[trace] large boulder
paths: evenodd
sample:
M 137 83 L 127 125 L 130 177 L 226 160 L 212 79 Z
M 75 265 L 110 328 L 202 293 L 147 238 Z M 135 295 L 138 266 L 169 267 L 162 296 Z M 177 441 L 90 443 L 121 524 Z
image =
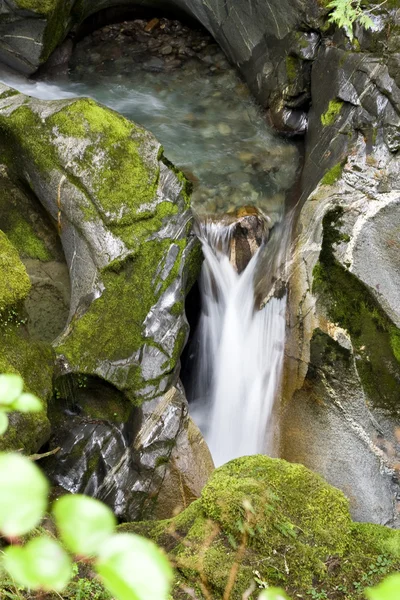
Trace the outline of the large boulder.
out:
M 70 491 L 85 491 L 106 500 L 122 519 L 151 516 L 151 508 L 156 502 L 177 437 L 183 438 L 187 429 L 187 400 L 174 386 L 179 386 L 179 358 L 189 332 L 184 310 L 185 295 L 197 276 L 200 265 L 200 245 L 191 233 L 192 223 L 188 185 L 183 175 L 168 163 L 157 140 L 147 131 L 88 99 L 46 102 L 31 99 L 3 86 L 0 91 L 0 145 L 10 178 L 25 186 L 43 206 L 60 238 L 71 280 L 70 310 L 64 329 L 51 344 L 56 354 L 55 395 L 50 412 L 53 425 L 52 439 L 61 449 L 48 466 L 54 481 Z M 26 261 L 38 260 L 46 266 L 45 246 L 36 245 L 34 250 L 26 245 L 20 249 Z M 18 244 L 17 215 L 12 216 L 15 207 L 10 200 L 9 231 Z M 192 452 L 191 471 L 203 456 Z
M 292 597 L 305 597 L 310 593 L 333 594 L 337 599 L 362 598 L 362 589 L 383 577 L 385 573 L 396 569 L 400 563 L 400 533 L 378 525 L 354 524 L 350 517 L 347 499 L 341 492 L 331 487 L 319 476 L 300 465 L 261 456 L 252 456 L 234 460 L 215 471 L 201 494 L 201 498 L 174 519 L 150 523 L 133 523 L 120 526 L 119 530 L 138 532 L 151 538 L 166 549 L 177 570 L 173 598 L 182 598 L 197 597 L 242 599 L 244 594 L 256 589 L 276 585 L 283 586 Z M 383 569 L 379 567 L 382 554 L 385 558 Z

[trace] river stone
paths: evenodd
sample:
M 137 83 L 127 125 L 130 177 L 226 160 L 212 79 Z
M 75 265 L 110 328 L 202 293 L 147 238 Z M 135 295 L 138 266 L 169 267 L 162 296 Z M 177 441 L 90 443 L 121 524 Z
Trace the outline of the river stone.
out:
M 139 520 L 157 517 L 167 518 L 173 516 L 180 505 L 183 509 L 198 497 L 214 466 L 207 447 L 200 433 L 189 418 L 187 403 L 183 394 L 173 387 L 158 401 L 145 403 L 141 408 L 132 408 L 123 396 L 113 386 L 105 387 L 99 379 L 87 378 L 77 385 L 70 381 L 58 382 L 59 395 L 63 396 L 61 407 L 52 407 L 50 416 L 55 429 L 51 439 L 52 446 L 61 448 L 57 454 L 43 461 L 44 466 L 54 484 L 69 492 L 86 494 L 99 499 L 110 505 L 121 521 Z M 71 404 L 70 393 L 72 384 L 74 404 Z
M 199 429 L 188 415 L 176 439 L 176 443 L 172 451 L 163 482 L 159 492 L 159 501 L 154 515 L 155 519 L 163 519 L 174 516 L 189 506 L 194 500 L 198 499 L 214 468 L 213 460 L 207 445 Z

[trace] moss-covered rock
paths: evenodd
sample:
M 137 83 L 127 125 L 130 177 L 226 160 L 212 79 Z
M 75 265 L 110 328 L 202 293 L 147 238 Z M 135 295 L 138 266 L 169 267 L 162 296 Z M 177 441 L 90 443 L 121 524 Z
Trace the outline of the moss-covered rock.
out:
M 51 415 L 60 411 L 61 431 L 51 439 L 62 448 L 51 464 L 52 479 L 69 490 L 90 493 L 108 502 L 122 520 L 151 516 L 177 437 L 184 428 L 187 412 L 186 399 L 173 387 L 178 380 L 180 355 L 187 338 L 188 328 L 184 310 L 186 293 L 197 277 L 201 262 L 199 243 L 191 231 L 190 187 L 184 176 L 165 159 L 159 143 L 148 131 L 89 99 L 80 99 L 45 102 L 6 93 L 0 101 L 0 146 L 11 178 L 27 185 L 46 210 L 59 234 L 69 269 L 72 289 L 70 317 L 64 331 L 54 342 L 58 368 L 58 390 L 69 409 L 55 399 Z M 110 417 L 110 409 L 93 416 L 93 404 L 85 401 L 86 393 L 93 393 L 106 405 L 108 397 L 117 397 L 123 414 Z M 190 471 L 195 470 L 196 454 L 188 459 Z
M 47 401 L 51 393 L 53 356 L 51 349 L 43 344 L 30 342 L 27 338 L 24 322 L 24 315 L 21 304 L 28 294 L 30 289 L 30 281 L 25 269 L 19 258 L 17 251 L 7 238 L 4 233 L 0 231 L 0 373 L 18 373 L 24 378 L 26 389 L 35 394 L 41 399 L 46 410 Z M 0 449 L 14 450 L 21 449 L 28 453 L 36 452 L 48 438 L 50 431 L 49 423 L 45 410 L 41 413 L 29 414 L 11 413 L 10 418 L 10 425 L 5 435 L 0 438 Z
M 123 391 L 135 405 L 166 391 L 169 383 L 176 382 L 179 355 L 186 340 L 187 324 L 184 315 L 184 299 L 188 287 L 197 276 L 200 262 L 192 259 L 198 256 L 195 239 L 190 236 L 191 227 L 188 188 L 185 178 L 165 161 L 160 145 L 151 134 L 112 111 L 98 105 L 90 99 L 40 102 L 19 95 L 5 98 L 0 104 L 0 139 L 11 174 L 25 179 L 57 224 L 70 270 L 72 285 L 71 310 L 72 320 L 56 347 L 66 370 L 103 377 Z
M 343 241 L 349 241 L 349 237 L 339 231 L 344 214 L 343 208 L 339 207 L 325 214 L 323 221 L 323 241 L 319 261 L 313 270 L 313 292 L 318 296 L 319 302 L 323 303 L 330 319 L 349 333 L 357 356 L 357 369 L 364 389 L 375 405 L 390 412 L 397 417 L 400 413 L 400 362 L 397 353 L 397 341 L 400 336 L 400 331 L 388 317 L 365 285 L 336 260 L 334 253 L 334 246 Z
M 119 526 L 121 531 L 136 531 L 151 538 L 166 548 L 178 571 L 173 598 L 187 598 L 183 590 L 184 586 L 194 587 L 200 599 L 205 597 L 204 588 L 208 589 L 209 597 L 221 599 L 230 581 L 234 581 L 231 599 L 240 599 L 253 582 L 282 586 L 294 597 L 304 597 L 325 588 L 328 598 L 343 599 L 361 598 L 361 589 L 380 579 L 386 573 L 396 569 L 400 563 L 400 533 L 384 527 L 353 523 L 350 518 L 347 499 L 340 491 L 331 487 L 319 476 L 302 466 L 263 456 L 252 456 L 235 460 L 216 470 L 201 494 L 201 498 L 174 519 L 152 523 L 135 523 Z
M 0 298 L 0 314 L 4 314 L 9 311 L 22 300 L 26 297 L 30 289 L 30 283 L 29 278 L 24 267 L 20 261 L 17 251 L 2 231 L 0 231 L 0 271 L 1 275 Z

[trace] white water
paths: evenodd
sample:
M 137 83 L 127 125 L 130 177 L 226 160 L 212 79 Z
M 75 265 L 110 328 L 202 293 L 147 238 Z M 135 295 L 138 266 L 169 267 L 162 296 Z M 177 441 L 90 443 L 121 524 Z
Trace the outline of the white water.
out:
M 227 254 L 230 234 L 229 226 L 215 223 L 207 223 L 200 226 L 205 259 L 201 275 L 202 313 L 199 325 L 199 355 L 197 367 L 198 378 L 194 387 L 195 407 L 193 414 L 204 433 L 216 465 L 220 465 L 235 457 L 269 451 L 267 433 L 275 399 L 280 385 L 284 352 L 286 296 L 280 299 L 272 298 L 262 310 L 256 310 L 253 289 L 253 281 L 260 253 L 254 256 L 243 273 L 239 275 L 230 264 Z

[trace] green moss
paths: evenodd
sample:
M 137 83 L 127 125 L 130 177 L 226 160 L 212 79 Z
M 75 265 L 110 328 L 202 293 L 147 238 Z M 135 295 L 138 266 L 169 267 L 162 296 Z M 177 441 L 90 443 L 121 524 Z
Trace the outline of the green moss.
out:
M 399 533 L 384 527 L 355 524 L 350 519 L 347 500 L 341 492 L 331 487 L 319 476 L 302 466 L 263 456 L 252 456 L 235 460 L 216 470 L 205 487 L 200 498 L 175 518 L 160 522 L 124 524 L 118 528 L 122 531 L 132 531 L 151 538 L 166 549 L 177 568 L 173 598 L 185 598 L 181 590 L 182 584 L 194 588 L 198 598 L 205 598 L 202 589 L 206 586 L 209 596 L 216 600 L 223 598 L 231 568 L 237 563 L 238 572 L 230 599 L 240 600 L 256 576 L 267 584 L 283 586 L 292 597 L 309 597 L 312 590 L 326 589 L 329 598 L 337 600 L 351 600 L 362 597 L 362 588 L 377 581 L 387 572 L 400 564 Z M 367 570 L 374 570 L 359 588 L 353 587 Z M 377 569 L 371 569 L 371 564 L 377 564 Z M 238 556 L 242 545 L 244 554 Z
M 330 101 L 326 112 L 321 115 L 321 122 L 323 126 L 328 126 L 333 125 L 343 106 L 343 101 L 336 99 Z
M 47 15 L 55 10 L 58 4 L 59 0 L 15 0 L 15 4 L 20 8 L 33 11 L 40 14 Z
M 400 331 L 396 328 L 391 326 L 390 331 L 390 344 L 394 355 L 397 361 L 400 363 Z
M 18 95 L 20 93 L 16 90 L 12 89 L 7 89 L 9 90 L 4 91 L 1 93 L 0 94 L 0 99 L 4 100 L 5 99 L 14 96 Z
M 289 84 L 290 83 L 294 83 L 297 77 L 299 65 L 299 62 L 297 58 L 293 56 L 288 55 L 287 57 L 286 55 L 286 72 Z
M 8 239 L 4 233 L 0 230 L 0 314 L 22 301 L 28 295 L 30 288 L 30 281 L 25 269 L 19 259 L 18 252 Z
M 56 163 L 56 156 L 54 150 L 49 143 L 49 135 L 44 123 L 40 118 L 28 105 L 28 98 L 24 104 L 5 117 L 0 114 L 0 129 L 3 139 L 4 158 L 11 167 L 17 168 L 21 160 L 21 152 L 28 162 L 34 161 L 48 181 L 51 172 L 54 168 Z M 30 130 L 30 136 L 26 135 L 26 130 Z
M 53 355 L 51 349 L 45 345 L 26 341 L 20 306 L 30 289 L 30 282 L 24 267 L 19 259 L 18 253 L 2 232 L 0 232 L 0 373 L 16 373 L 21 375 L 25 382 L 25 389 L 39 396 L 46 406 L 46 402 L 51 392 L 52 378 Z M 45 412 L 34 414 L 11 414 L 10 419 L 10 425 L 5 435 L 0 437 L 0 450 L 16 450 L 22 448 L 28 453 L 37 451 L 46 440 L 49 433 L 49 424 Z
M 43 261 L 48 261 L 52 259 L 52 255 L 51 254 L 42 240 L 36 236 L 35 232 L 30 224 L 21 218 L 19 219 L 13 219 L 11 223 L 11 227 L 8 231 L 8 236 L 10 240 L 14 245 L 20 254 L 22 256 Z
M 57 351 L 65 356 L 71 364 L 79 365 L 82 370 L 88 373 L 94 373 L 98 365 L 103 361 L 122 361 L 129 358 L 145 344 L 149 346 L 153 344 L 150 340 L 144 337 L 144 322 L 151 306 L 155 304 L 162 293 L 167 290 L 178 275 L 186 240 L 177 240 L 173 242 L 181 247 L 173 268 L 158 287 L 149 274 L 154 273 L 156 265 L 163 264 L 171 243 L 170 239 L 149 241 L 143 244 L 135 257 L 115 264 L 103 271 L 102 278 L 105 289 L 100 297 L 92 303 L 89 311 L 81 317 L 77 317 L 70 325 L 71 331 L 64 343 L 59 346 Z M 125 389 L 133 403 L 142 402 L 131 391 L 158 381 L 143 381 L 140 365 L 136 363 L 127 371 L 121 372 L 121 389 Z M 172 370 L 178 360 L 186 340 L 186 331 L 182 330 L 177 336 L 172 356 L 165 355 L 165 372 Z M 184 312 L 183 295 L 182 300 L 170 308 L 176 317 L 179 306 L 180 314 Z
M 334 166 L 325 174 L 320 183 L 323 185 L 332 185 L 338 180 L 339 180 L 343 171 L 343 167 L 342 163 L 339 163 Z
M 56 128 L 62 135 L 80 138 L 89 138 L 92 142 L 86 149 L 83 158 L 83 168 L 90 168 L 96 195 L 100 203 L 100 209 L 104 214 L 118 210 L 118 220 L 120 227 L 131 221 L 134 214 L 145 205 L 154 200 L 159 178 L 159 169 L 145 163 L 141 149 L 146 139 L 148 145 L 150 139 L 147 132 L 113 111 L 105 109 L 89 99 L 80 99 L 49 118 L 48 124 Z M 93 169 L 93 158 L 99 147 L 105 149 L 104 160 Z M 156 139 L 152 138 L 152 144 L 157 145 Z M 145 218 L 147 213 L 141 213 L 141 218 Z M 148 217 L 153 211 L 149 209 Z
M 356 355 L 356 366 L 364 389 L 375 405 L 398 416 L 400 410 L 399 406 L 400 394 L 398 383 L 400 376 L 399 345 L 400 333 L 398 329 L 390 320 L 364 284 L 337 262 L 333 252 L 335 244 L 348 240 L 340 231 L 340 224 L 343 213 L 341 207 L 327 213 L 323 220 L 323 241 L 319 261 L 313 270 L 313 291 L 323 303 L 331 320 L 349 332 Z

